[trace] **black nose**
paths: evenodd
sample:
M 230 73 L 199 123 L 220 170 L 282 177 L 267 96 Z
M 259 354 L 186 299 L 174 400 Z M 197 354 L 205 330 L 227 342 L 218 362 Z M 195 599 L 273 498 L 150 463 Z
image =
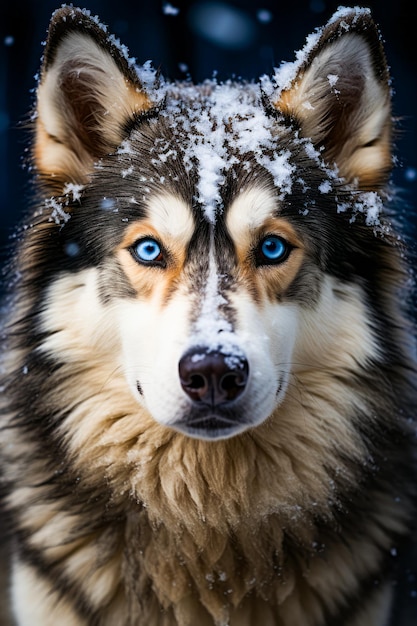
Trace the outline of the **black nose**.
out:
M 247 359 L 237 356 L 224 354 L 217 351 L 209 351 L 205 348 L 196 348 L 182 356 L 179 365 L 179 374 L 181 385 L 186 394 L 195 402 L 201 402 L 212 407 L 232 401 L 242 394 L 247 384 L 249 369 Z

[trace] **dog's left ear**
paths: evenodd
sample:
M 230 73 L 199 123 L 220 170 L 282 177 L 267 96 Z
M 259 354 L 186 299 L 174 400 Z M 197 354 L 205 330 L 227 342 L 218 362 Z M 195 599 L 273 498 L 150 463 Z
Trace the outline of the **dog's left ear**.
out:
M 115 39 L 108 35 L 105 27 L 85 11 L 67 5 L 55 12 L 50 23 L 37 94 L 36 127 L 33 155 L 38 174 L 51 191 L 60 194 L 65 183 L 71 182 L 84 184 L 93 167 L 93 163 L 116 148 L 128 134 L 128 129 L 134 119 L 149 110 L 153 105 L 140 79 L 132 61 L 127 58 L 125 52 Z
M 316 148 L 322 151 L 325 161 L 331 165 L 336 164 L 340 175 L 349 181 L 356 181 L 359 188 L 365 190 L 378 189 L 386 184 L 392 165 L 391 147 L 392 131 L 390 78 L 381 39 L 368 9 L 340 8 L 325 27 L 310 37 L 304 50 L 299 53 L 299 66 L 295 77 L 281 92 L 274 104 L 278 110 L 297 124 L 303 136 L 311 138 Z

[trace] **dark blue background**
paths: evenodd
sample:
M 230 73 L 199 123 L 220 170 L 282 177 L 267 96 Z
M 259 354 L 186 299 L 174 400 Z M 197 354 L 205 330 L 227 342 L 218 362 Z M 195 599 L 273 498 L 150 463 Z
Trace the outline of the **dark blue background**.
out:
M 132 1 L 128 0 L 87 0 L 82 6 L 98 16 L 120 40 L 128 46 L 131 56 L 136 57 L 138 64 L 151 59 L 167 78 L 185 78 L 188 72 L 195 81 L 211 77 L 216 70 L 220 79 L 236 76 L 255 79 L 282 62 L 294 60 L 294 51 L 302 47 L 308 34 L 326 22 L 341 2 L 321 0 L 244 0 L 210 1 L 204 0 L 170 1 L 180 11 L 175 16 L 165 9 L 167 3 L 157 0 Z M 30 135 L 21 124 L 26 118 L 33 101 L 36 84 L 35 75 L 39 69 L 42 47 L 51 13 L 60 5 L 58 0 L 8 0 L 0 14 L 0 251 L 4 247 L 23 211 L 30 193 L 30 175 L 22 166 Z M 394 100 L 394 114 L 401 117 L 397 142 L 400 164 L 395 177 L 413 235 L 417 221 L 414 214 L 417 183 L 417 140 L 416 117 L 417 108 L 416 35 L 411 1 L 389 0 L 367 3 L 381 29 L 393 78 Z

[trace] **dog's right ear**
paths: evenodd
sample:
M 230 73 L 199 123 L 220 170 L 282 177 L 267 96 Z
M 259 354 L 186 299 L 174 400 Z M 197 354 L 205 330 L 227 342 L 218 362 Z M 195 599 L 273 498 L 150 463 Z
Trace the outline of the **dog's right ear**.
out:
M 94 161 L 111 152 L 123 141 L 133 120 L 150 109 L 153 105 L 138 76 L 132 60 L 128 59 L 122 48 L 115 39 L 107 34 L 106 27 L 101 25 L 86 11 L 68 6 L 54 12 L 49 28 L 37 94 L 36 127 L 33 155 L 38 174 L 54 193 L 60 193 L 64 185 L 69 182 L 84 184 L 92 170 Z

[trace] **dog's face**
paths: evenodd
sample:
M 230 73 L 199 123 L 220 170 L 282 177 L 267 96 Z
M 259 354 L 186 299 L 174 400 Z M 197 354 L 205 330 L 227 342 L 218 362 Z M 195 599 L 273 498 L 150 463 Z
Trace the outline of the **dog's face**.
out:
M 34 154 L 40 177 L 49 194 L 43 210 L 51 213 L 42 235 L 47 244 L 50 229 L 58 233 L 48 253 L 55 256 L 54 276 L 44 295 L 41 351 L 77 369 L 93 365 L 100 388 L 122 375 L 133 400 L 156 422 L 192 437 L 211 440 L 228 438 L 278 415 L 282 403 L 295 400 L 297 379 L 320 385 L 320 371 L 342 367 L 354 371 L 379 355 L 377 341 L 367 320 L 364 281 L 367 253 L 360 245 L 372 246 L 373 227 L 384 230 L 377 214 L 390 167 L 390 108 L 383 53 L 366 11 L 343 11 L 309 42 L 286 83 L 264 78 L 259 86 L 209 83 L 199 87 L 161 84 L 148 67 L 138 72 L 96 23 L 81 11 L 69 8 L 58 11 L 51 26 L 38 93 L 37 133 Z M 351 402 L 349 396 L 336 397 L 335 402 Z
M 193 436 L 214 439 L 232 436 L 265 420 L 284 397 L 289 375 L 296 327 L 297 309 L 294 299 L 284 297 L 302 265 L 302 241 L 290 221 L 281 216 L 283 188 L 290 184 L 290 173 L 296 166 L 290 163 L 288 150 L 281 147 L 282 137 L 274 134 L 276 123 L 251 105 L 250 111 L 236 121 L 227 109 L 236 105 L 237 87 L 213 86 L 208 102 L 200 106 L 195 120 L 186 110 L 181 113 L 174 93 L 167 95 L 170 101 L 147 132 L 146 146 L 142 129 L 134 131 L 119 158 L 118 171 L 127 173 L 123 181 L 128 197 L 133 199 L 129 222 L 115 256 L 133 296 L 118 303 L 119 320 L 115 323 L 121 334 L 124 367 L 132 392 L 157 421 Z M 244 135 L 255 113 L 261 124 L 271 152 L 277 151 L 283 186 L 277 190 L 269 181 L 266 170 L 245 147 Z M 213 112 L 219 98 L 222 103 L 221 111 Z M 141 207 L 142 217 L 137 219 L 137 203 Z M 108 284 L 109 298 L 113 288 Z
M 177 196 L 168 194 L 151 199 L 145 222 L 132 226 L 119 253 L 120 265 L 140 293 L 147 292 L 148 296 L 135 298 L 119 307 L 121 333 L 127 378 L 139 402 L 143 402 L 153 417 L 160 423 L 174 427 L 189 435 L 212 439 L 231 436 L 266 419 L 285 395 L 296 332 L 297 307 L 283 296 L 303 257 L 296 233 L 285 220 L 275 217 L 274 198 L 260 188 L 241 193 L 228 207 L 227 214 L 216 226 L 208 225 L 196 235 L 195 227 L 196 217 L 190 206 Z M 257 225 L 252 219 L 242 228 L 242 213 L 254 207 L 259 216 Z M 154 269 L 147 256 L 157 256 L 159 264 L 165 263 L 167 267 Z

